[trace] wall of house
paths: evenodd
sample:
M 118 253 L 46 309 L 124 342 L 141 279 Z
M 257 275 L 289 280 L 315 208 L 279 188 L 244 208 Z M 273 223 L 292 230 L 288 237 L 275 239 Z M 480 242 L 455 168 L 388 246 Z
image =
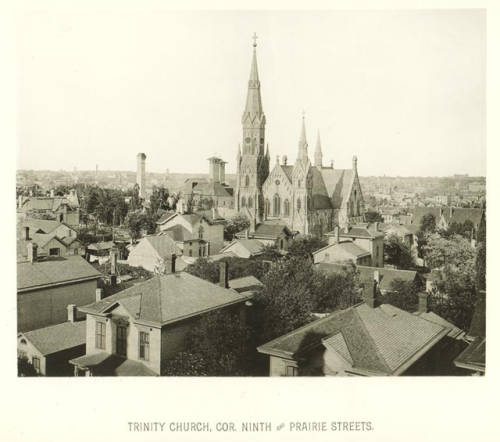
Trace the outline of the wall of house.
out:
M 287 366 L 298 367 L 297 361 L 291 359 L 287 359 L 274 356 L 269 356 L 269 375 L 274 377 L 275 376 L 286 376 L 287 370 L 286 371 Z
M 78 227 L 79 225 L 79 211 L 75 210 L 73 211 L 67 211 L 64 216 L 63 221 L 67 224 L 72 227 Z
M 46 375 L 46 359 L 38 350 L 29 340 L 25 339 L 23 335 L 19 335 L 17 341 L 17 349 L 18 357 L 25 356 L 30 363 L 33 363 L 33 357 L 39 358 L 40 362 L 40 369 L 39 373 L 42 375 Z M 25 341 L 26 343 L 21 342 Z
M 161 332 L 159 328 L 141 325 L 134 323 L 129 317 L 127 328 L 127 359 L 138 361 L 142 363 L 152 370 L 159 374 L 160 372 L 161 350 Z M 117 350 L 117 328 L 118 324 L 123 323 L 117 317 L 105 318 L 88 314 L 87 317 L 87 329 L 86 352 L 87 355 L 98 353 L 103 351 L 112 354 L 116 354 Z M 148 361 L 139 358 L 139 332 L 144 332 L 149 333 L 149 346 L 150 352 Z M 96 322 L 102 322 L 106 324 L 106 340 L 105 349 L 96 348 Z M 119 307 L 112 313 L 123 318 L 129 315 L 123 308 Z
M 67 306 L 74 303 L 77 307 L 92 303 L 95 299 L 95 293 L 97 286 L 97 280 L 92 280 L 83 282 L 56 287 L 42 289 L 34 291 L 17 294 L 17 307 L 18 329 L 20 332 L 32 330 L 64 322 L 67 320 Z
M 154 271 L 157 266 L 162 266 L 162 262 L 161 258 L 156 251 L 146 239 L 142 239 L 131 251 L 127 259 L 127 264 L 134 267 L 142 267 L 147 270 Z
M 201 219 L 201 225 L 203 228 L 203 232 L 202 239 L 210 243 L 209 251 L 210 255 L 218 254 L 221 249 L 223 248 L 224 244 L 223 236 L 224 228 L 223 224 L 215 224 L 211 225 Z M 198 226 L 195 226 L 196 237 L 198 237 Z

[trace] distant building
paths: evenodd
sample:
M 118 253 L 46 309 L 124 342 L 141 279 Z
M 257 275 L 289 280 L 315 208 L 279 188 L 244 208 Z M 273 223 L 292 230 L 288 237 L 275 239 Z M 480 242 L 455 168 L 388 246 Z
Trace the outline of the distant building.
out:
M 145 200 L 146 196 L 146 155 L 143 153 L 137 153 L 137 164 L 136 181 L 139 188 L 139 197 Z
M 289 245 L 294 236 L 293 232 L 288 228 L 286 224 L 276 223 L 261 223 L 256 226 L 252 223 L 249 229 L 239 232 L 235 236 L 239 239 L 255 239 L 259 241 L 264 245 L 270 246 L 274 246 L 280 250 L 284 251 L 288 250 Z
M 19 205 L 18 211 L 26 217 L 35 218 L 39 215 L 51 216 L 53 220 L 63 223 L 73 228 L 78 228 L 80 219 L 80 209 L 78 199 L 76 195 L 76 191 L 72 190 L 70 195 L 60 197 L 53 194 L 49 197 L 33 197 L 23 198 Z
M 67 306 L 72 303 L 79 307 L 94 301 L 97 287 L 97 282 L 103 275 L 82 258 L 78 256 L 51 258 L 38 258 L 37 253 L 37 246 L 31 244 L 28 248 L 28 260 L 17 263 L 17 315 L 18 331 L 23 332 L 64 322 L 67 318 Z
M 241 320 L 245 321 L 245 302 L 251 297 L 237 291 L 229 288 L 226 265 L 222 265 L 220 286 L 184 272 L 156 276 L 149 280 L 79 309 L 87 315 L 86 354 L 71 361 L 75 368 L 75 376 L 157 376 L 161 374 L 167 360 L 185 348 L 185 337 L 191 327 L 207 312 L 221 310 L 238 314 Z
M 183 248 L 179 248 L 173 238 L 167 234 L 161 234 L 159 235 L 150 235 L 142 238 L 136 246 L 131 250 L 127 259 L 127 264 L 136 267 L 141 267 L 151 272 L 164 273 L 171 264 L 172 256 L 181 258 Z M 180 258 L 176 265 L 178 270 L 182 270 L 187 266 Z
M 263 254 L 264 244 L 260 240 L 256 239 L 248 239 L 236 239 L 222 249 L 221 249 L 220 253 L 224 254 L 228 254 L 231 256 L 236 256 L 242 258 L 251 258 Z

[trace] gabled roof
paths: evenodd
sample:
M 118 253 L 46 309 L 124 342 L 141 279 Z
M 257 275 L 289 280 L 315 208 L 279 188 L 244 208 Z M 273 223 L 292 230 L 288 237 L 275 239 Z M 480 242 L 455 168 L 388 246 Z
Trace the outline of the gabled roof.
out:
M 175 274 L 158 275 L 144 282 L 133 286 L 103 300 L 83 307 L 79 307 L 80 311 L 92 314 L 103 315 L 115 305 L 120 304 L 127 310 L 136 321 L 151 323 L 158 326 L 174 322 L 233 304 L 246 301 L 248 298 L 239 294 L 233 290 L 224 288 L 185 272 L 173 273 Z
M 476 371 L 485 372 L 485 368 L 486 338 L 482 337 L 477 337 L 454 361 L 455 365 L 458 367 Z
M 232 197 L 232 188 L 225 186 L 219 182 L 209 181 L 207 182 L 199 183 L 193 187 L 193 192 L 204 196 L 219 197 Z
M 282 233 L 291 236 L 291 232 L 288 227 L 284 224 L 266 223 L 261 223 L 256 226 L 255 232 L 251 232 L 251 236 L 256 237 L 260 237 L 274 239 L 278 238 Z M 237 235 L 239 235 L 243 232 L 241 232 Z
M 376 230 L 377 227 L 376 224 L 364 223 L 360 223 L 355 225 L 349 226 L 347 230 L 343 230 L 339 233 L 341 237 L 360 238 L 368 238 L 370 239 L 379 237 L 384 236 L 383 232 Z
M 280 357 L 296 359 L 306 359 L 309 352 L 322 345 L 335 350 L 345 360 L 352 363 L 352 367 L 349 371 L 356 374 L 397 375 L 402 373 L 438 342 L 448 333 L 448 329 L 387 304 L 372 308 L 362 303 L 347 309 L 335 312 L 324 318 L 317 320 L 265 344 L 258 348 L 259 352 Z
M 338 209 L 342 207 L 349 197 L 354 179 L 354 173 L 352 169 L 318 168 L 323 178 L 324 184 L 328 194 L 332 200 L 333 207 Z
M 86 343 L 86 321 L 77 321 L 73 322 L 67 321 L 67 322 L 22 333 L 25 338 L 31 342 L 42 355 L 46 355 L 69 349 Z
M 145 241 L 149 243 L 158 254 L 162 258 L 169 257 L 173 254 L 178 254 L 179 250 L 174 240 L 170 235 L 161 234 L 159 235 L 153 235 L 144 237 L 141 241 Z
M 220 250 L 220 253 L 225 253 L 225 251 L 231 248 L 234 244 L 239 244 L 247 250 L 250 255 L 257 255 L 263 252 L 264 244 L 260 241 L 256 239 L 247 239 L 244 238 L 240 239 L 234 239 L 231 243 Z
M 363 249 L 354 243 L 350 241 L 339 242 L 341 243 L 332 244 L 328 245 L 320 249 L 313 252 L 313 257 L 320 252 L 328 251 L 329 255 L 329 262 L 342 262 L 354 259 L 358 259 L 366 256 L 370 256 L 370 252 Z
M 172 211 L 168 211 L 164 213 L 163 213 L 160 218 L 156 221 L 156 224 L 162 224 L 165 222 L 177 212 Z
M 290 182 L 291 184 L 292 180 L 292 174 L 294 166 L 292 165 L 279 165 Z
M 416 227 L 418 232 L 419 228 L 420 230 L 421 221 L 424 216 L 428 214 L 432 214 L 436 220 L 436 224 L 438 223 L 441 217 L 442 211 L 442 207 L 416 207 L 408 209 L 412 216 L 412 220 L 411 225 Z
M 332 201 L 325 185 L 323 177 L 321 173 L 321 169 L 317 167 L 311 167 L 312 181 L 312 205 L 313 209 L 329 209 L 333 208 Z
M 367 283 L 373 281 L 374 277 L 374 271 L 379 271 L 380 279 L 379 289 L 382 291 L 387 291 L 391 290 L 391 286 L 394 281 L 399 279 L 408 282 L 414 281 L 417 277 L 417 272 L 415 271 L 391 269 L 389 268 L 380 268 L 357 265 L 356 268 L 359 272 L 360 281 L 363 283 Z M 319 263 L 315 264 L 315 268 L 328 274 L 337 273 L 345 273 L 345 266 L 341 264 L 331 263 L 324 262 L 326 263 Z
M 17 263 L 17 288 L 18 292 L 33 290 L 50 286 L 84 280 L 101 278 L 102 274 L 99 272 L 83 258 L 79 256 L 70 256 L 66 257 L 50 258 L 41 259 L 32 263 L 28 261 Z
M 448 207 L 443 209 L 443 216 L 448 223 L 450 224 L 454 222 L 460 224 L 464 223 L 466 220 L 470 220 L 474 226 L 478 226 L 480 224 L 482 217 L 484 213 L 484 209 L 476 208 L 462 208 Z
M 140 361 L 124 358 L 117 355 L 104 352 L 99 352 L 88 355 L 85 355 L 68 361 L 72 364 L 80 367 L 91 368 L 94 375 L 101 376 L 158 376 L 158 374 L 153 371 Z
M 179 224 L 166 229 L 162 231 L 171 237 L 174 241 L 179 242 L 183 242 L 183 241 L 191 236 L 191 233 L 183 226 Z
M 28 218 L 23 221 L 22 226 L 25 227 L 29 227 L 30 231 L 30 236 L 32 233 L 36 233 L 40 230 L 42 231 L 39 233 L 44 233 L 48 234 L 55 230 L 55 229 L 61 225 L 69 228 L 74 231 L 75 230 L 65 224 L 55 220 L 47 220 Z

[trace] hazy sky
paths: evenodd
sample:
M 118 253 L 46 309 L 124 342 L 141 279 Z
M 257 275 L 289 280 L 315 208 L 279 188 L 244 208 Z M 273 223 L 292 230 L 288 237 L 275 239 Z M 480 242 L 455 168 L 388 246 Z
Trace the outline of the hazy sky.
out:
M 257 52 L 263 104 L 267 120 L 266 135 L 273 167 L 276 155 L 287 155 L 292 162 L 296 157 L 302 111 L 305 111 L 309 152 L 312 159 L 318 129 L 321 133 L 324 162 L 334 159 L 336 168 L 349 168 L 352 156 L 357 155 L 360 175 L 450 175 L 455 173 L 486 174 L 485 107 L 485 14 L 480 10 L 384 12 L 355 11 L 329 12 L 169 12 L 35 13 L 20 19 L 18 30 L 18 167 L 25 169 L 93 169 L 134 170 L 136 153 L 146 152 L 148 171 L 207 172 L 209 156 L 216 154 L 228 161 L 228 172 L 234 172 L 237 147 L 241 140 L 241 123 L 251 59 L 253 31 L 259 35 Z

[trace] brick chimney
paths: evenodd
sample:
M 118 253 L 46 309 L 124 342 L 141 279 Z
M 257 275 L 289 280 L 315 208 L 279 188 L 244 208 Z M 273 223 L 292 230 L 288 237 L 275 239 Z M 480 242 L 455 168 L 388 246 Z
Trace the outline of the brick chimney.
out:
M 31 242 L 27 244 L 27 246 L 28 260 L 32 263 L 37 261 L 37 250 L 38 246 L 35 243 Z
M 29 230 L 30 230 L 28 226 L 24 227 L 24 240 L 28 240 L 30 239 Z
M 374 308 L 378 307 L 378 287 L 380 279 L 380 275 L 378 271 L 374 271 L 374 279 L 366 284 L 363 291 L 363 295 L 364 301 L 369 307 Z
M 101 288 L 96 288 L 96 302 L 100 302 L 103 298 L 103 289 Z
M 429 296 L 427 292 L 420 292 L 422 293 L 418 293 L 418 312 L 421 313 L 427 313 L 428 311 L 428 300 Z
M 222 261 L 221 263 L 220 261 L 219 272 L 219 285 L 224 288 L 229 288 L 228 279 L 228 266 L 227 262 Z
M 75 304 L 70 304 L 67 306 L 68 320 L 70 322 L 75 322 L 77 318 L 76 319 L 77 313 L 77 309 Z
M 115 275 L 118 273 L 117 270 L 117 264 L 118 254 L 118 250 L 114 248 L 113 247 L 110 251 L 110 271 L 111 275 Z
M 282 158 L 283 164 L 284 165 L 286 166 L 287 164 L 287 157 L 285 154 Z

